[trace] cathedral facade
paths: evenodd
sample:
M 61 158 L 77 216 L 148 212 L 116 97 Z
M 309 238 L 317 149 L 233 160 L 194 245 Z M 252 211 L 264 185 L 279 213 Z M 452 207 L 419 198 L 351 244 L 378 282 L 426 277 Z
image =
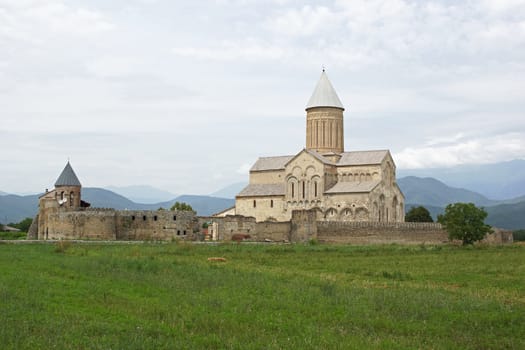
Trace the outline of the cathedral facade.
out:
M 319 81 L 306 107 L 306 147 L 295 155 L 268 157 L 260 157 L 252 167 L 249 174 L 249 184 L 237 195 L 234 210 L 236 215 L 255 217 L 257 221 L 289 221 L 293 210 L 316 209 L 318 220 L 336 221 L 404 222 L 404 196 L 396 182 L 395 164 L 389 150 L 354 151 L 344 152 L 344 108 L 324 69 Z

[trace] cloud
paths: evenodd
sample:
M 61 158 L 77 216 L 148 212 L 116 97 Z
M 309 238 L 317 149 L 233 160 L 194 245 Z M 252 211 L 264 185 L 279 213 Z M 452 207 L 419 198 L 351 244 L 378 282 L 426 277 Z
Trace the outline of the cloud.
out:
M 449 3 L 434 1 L 425 1 L 417 2 L 401 0 L 341 0 L 330 6 L 305 6 L 277 11 L 265 20 L 264 27 L 273 34 L 276 42 L 292 47 L 305 45 L 305 37 L 312 50 L 322 51 L 325 56 L 332 57 L 341 64 L 349 63 L 360 66 L 370 66 L 369 62 L 387 64 L 412 64 L 420 62 L 431 62 L 437 66 L 447 65 L 455 66 L 481 60 L 500 62 L 508 61 L 521 62 L 525 53 L 514 48 L 525 45 L 525 26 L 523 1 L 508 1 L 501 4 L 497 1 Z
M 224 61 L 236 61 L 240 60 L 257 61 L 276 60 L 283 59 L 287 54 L 287 50 L 276 46 L 254 42 L 239 43 L 230 41 L 223 41 L 220 45 L 207 47 L 176 47 L 172 48 L 172 53 L 179 56 L 193 58 L 201 60 Z
M 87 36 L 112 30 L 115 26 L 108 18 L 98 11 L 81 7 L 74 7 L 67 5 L 62 1 L 57 0 L 43 1 L 9 1 L 3 0 L 0 4 L 0 38 L 6 39 L 23 40 L 35 44 L 42 44 L 51 40 L 56 40 L 57 36 L 62 37 Z
M 251 163 L 259 156 L 292 154 L 304 147 L 304 106 L 314 87 L 323 63 L 345 107 L 347 149 L 392 148 L 397 163 L 402 167 L 442 166 L 468 162 L 499 161 L 523 156 L 525 68 L 525 0 L 488 0 L 455 2 L 448 0 L 336 0 L 303 2 L 295 0 L 217 0 L 186 2 L 145 0 L 127 2 L 47 0 L 0 0 L 0 131 L 5 135 L 1 145 L 17 157 L 4 158 L 13 175 L 1 174 L 0 183 L 14 183 L 30 176 L 39 190 L 47 183 L 31 172 L 33 168 L 45 169 L 55 178 L 68 155 L 82 154 L 75 167 L 89 164 L 91 181 L 138 183 L 145 178 L 154 185 L 171 188 L 175 193 L 204 191 L 245 179 Z M 91 135 L 103 131 L 110 132 L 110 137 Z M 210 172 L 224 177 L 214 180 Z M 97 164 L 103 161 L 103 171 Z
M 404 169 L 427 168 L 448 167 L 463 164 L 481 164 L 492 163 L 515 159 L 525 159 L 525 133 L 511 133 L 481 138 L 475 138 L 454 143 L 444 142 L 442 144 L 434 142 L 430 142 L 423 146 L 415 147 L 408 147 L 399 152 L 394 154 L 397 166 Z M 457 135 L 459 140 L 462 136 Z
M 343 18 L 338 13 L 334 12 L 330 8 L 322 6 L 314 6 L 306 5 L 299 9 L 290 9 L 280 15 L 267 19 L 264 24 L 265 28 L 280 35 L 282 34 L 290 36 L 304 36 L 317 35 L 321 33 L 331 32 Z
M 251 163 L 243 163 L 236 171 L 236 173 L 243 175 L 247 175 L 248 174 L 250 169 L 252 165 Z

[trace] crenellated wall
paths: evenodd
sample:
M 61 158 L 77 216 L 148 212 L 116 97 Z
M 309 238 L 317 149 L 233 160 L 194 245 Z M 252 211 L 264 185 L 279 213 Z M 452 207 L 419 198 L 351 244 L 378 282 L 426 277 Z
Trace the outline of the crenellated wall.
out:
M 196 217 L 194 212 L 186 211 L 176 211 L 159 210 L 155 211 L 118 211 L 116 222 L 116 240 L 161 240 L 186 239 L 193 236 L 194 229 L 197 229 Z
M 448 241 L 448 234 L 439 223 L 412 223 L 372 222 L 337 222 L 323 221 L 317 223 L 318 234 L 317 239 L 322 242 L 359 244 L 382 243 L 399 243 L 412 244 L 417 243 L 440 244 Z
M 139 211 L 117 210 L 105 208 L 94 208 L 71 210 L 67 210 L 60 208 L 50 208 L 41 211 L 38 217 L 38 230 L 37 235 L 38 239 L 76 239 L 99 240 L 159 240 L 188 239 L 193 237 L 193 233 L 196 228 L 196 217 L 194 212 L 161 210 L 155 211 Z
M 313 240 L 329 243 L 360 244 L 388 244 L 392 243 L 411 244 L 439 244 L 448 242 L 448 234 L 439 223 L 371 222 L 319 221 L 318 210 L 293 210 L 291 221 L 268 221 L 256 222 L 255 218 L 238 215 L 221 217 L 196 217 L 194 212 L 161 210 L 153 211 L 134 211 L 97 208 L 70 210 L 59 208 L 49 208 L 40 212 L 36 219 L 39 223 L 32 226 L 31 235 L 40 239 L 111 240 L 157 240 L 161 241 L 183 239 L 194 240 L 203 239 L 202 226 L 205 221 L 208 225 L 209 238 L 220 241 L 230 241 L 235 234 L 249 235 L 251 241 L 306 242 Z M 496 229 L 494 234 L 487 236 L 483 242 L 495 244 L 512 243 L 512 232 Z
M 385 222 L 371 222 L 319 221 L 318 211 L 313 210 L 293 210 L 291 221 L 281 222 L 256 222 L 254 217 L 245 217 L 240 215 L 232 216 L 206 218 L 211 224 L 211 233 L 219 240 L 231 240 L 232 234 L 249 234 L 252 241 L 263 241 L 267 240 L 276 241 L 305 242 L 312 240 L 329 243 L 360 244 L 388 244 L 392 243 L 409 244 L 440 244 L 449 242 L 447 233 L 439 223 Z M 497 244 L 512 243 L 512 232 L 498 230 L 493 234 L 486 237 L 483 242 Z

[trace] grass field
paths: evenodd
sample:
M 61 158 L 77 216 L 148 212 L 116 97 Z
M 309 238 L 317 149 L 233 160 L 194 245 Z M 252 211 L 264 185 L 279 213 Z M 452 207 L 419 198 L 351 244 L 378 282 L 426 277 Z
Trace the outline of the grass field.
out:
M 485 247 L 366 246 L 240 245 L 228 244 L 216 246 L 181 244 L 106 245 L 66 244 L 61 246 L 41 244 L 0 244 L 0 342 L 2 349 L 230 349 L 405 349 L 410 348 L 525 349 L 525 246 Z M 227 262 L 208 262 L 207 257 L 225 257 Z
M 25 232 L 8 232 L 0 231 L 0 240 L 22 240 L 26 239 L 27 235 L 27 233 Z M 0 226 L 1 228 L 1 224 Z

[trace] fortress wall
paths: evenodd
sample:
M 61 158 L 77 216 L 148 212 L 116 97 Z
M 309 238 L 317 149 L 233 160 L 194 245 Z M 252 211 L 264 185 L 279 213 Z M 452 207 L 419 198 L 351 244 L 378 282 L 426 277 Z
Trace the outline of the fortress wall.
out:
M 439 223 L 406 223 L 374 222 L 324 222 L 317 222 L 318 236 L 319 241 L 325 242 L 359 244 L 368 244 L 373 243 L 377 244 L 392 243 L 415 244 L 427 243 L 430 244 L 439 244 L 448 241 L 448 234 Z
M 279 241 L 306 242 L 312 239 L 317 239 L 322 242 L 353 244 L 386 244 L 391 243 L 414 244 L 439 244 L 448 241 L 448 233 L 437 223 L 352 222 L 336 221 L 317 221 L 317 214 L 315 210 L 296 210 L 292 212 L 292 220 L 283 222 L 256 222 L 255 218 L 238 215 L 222 217 L 209 217 L 197 218 L 193 212 L 179 211 L 118 211 L 113 209 L 95 208 L 84 210 L 69 210 L 49 208 L 40 211 L 38 218 L 38 239 L 75 239 L 98 240 L 162 240 L 185 239 L 192 240 L 200 238 L 195 232 L 200 232 L 203 222 L 211 222 L 209 229 L 215 240 L 230 241 L 233 234 L 249 234 L 254 241 Z M 512 243 L 512 232 L 494 228 L 495 232 L 482 241 L 489 244 Z M 31 235 L 35 235 L 36 223 L 31 231 Z
M 494 232 L 486 236 L 482 241 L 483 243 L 494 244 L 502 244 L 513 243 L 513 233 L 512 231 L 493 227 Z
M 290 236 L 290 241 L 295 242 L 306 242 L 312 239 L 317 239 L 318 235 L 318 231 L 317 218 L 318 212 L 313 209 L 311 210 L 296 210 L 292 211 L 291 227 Z
M 221 241 L 226 241 L 231 240 L 232 235 L 237 234 L 248 234 L 252 236 L 257 234 L 256 227 L 256 221 L 254 217 L 247 217 L 239 215 L 229 215 L 224 217 L 218 218 L 214 218 L 213 222 L 216 223 L 217 229 L 217 240 Z
M 88 212 L 84 211 L 55 211 L 47 214 L 45 219 L 44 232 L 39 232 L 39 239 L 65 239 L 108 240 L 115 240 L 116 215 L 116 211 L 92 211 Z
M 194 212 L 178 211 L 121 211 L 105 208 L 90 208 L 83 210 L 46 209 L 38 218 L 38 239 L 78 239 L 111 240 L 158 240 L 189 239 L 193 237 L 193 232 L 196 220 Z
M 291 230 L 291 222 L 274 222 L 266 221 L 264 222 L 258 222 L 256 225 L 256 234 L 252 237 L 259 241 L 271 240 L 272 241 L 290 241 L 289 235 Z
M 193 231 L 196 225 L 195 216 L 194 212 L 184 211 L 169 211 L 165 210 L 149 211 L 133 211 L 126 210 L 117 212 L 116 240 L 161 240 L 184 239 L 189 239 L 193 237 Z
M 239 215 L 230 215 L 223 217 L 214 217 L 209 219 L 212 223 L 211 227 L 215 227 L 217 231 L 217 240 L 227 241 L 231 240 L 232 236 L 236 234 L 246 234 L 251 236 L 250 240 L 261 241 L 269 240 L 274 241 L 282 241 L 289 240 L 290 229 L 291 225 L 289 221 L 285 222 L 278 222 L 270 221 L 256 222 L 255 217 L 247 217 Z

